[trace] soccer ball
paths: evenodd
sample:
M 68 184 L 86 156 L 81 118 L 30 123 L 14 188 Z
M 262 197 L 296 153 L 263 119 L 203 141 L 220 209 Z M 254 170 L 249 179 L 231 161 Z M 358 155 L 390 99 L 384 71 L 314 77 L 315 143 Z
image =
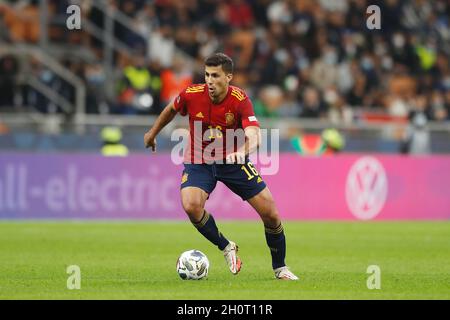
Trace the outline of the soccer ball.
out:
M 199 280 L 207 277 L 209 269 L 209 260 L 205 254 L 198 250 L 190 250 L 182 253 L 178 259 L 176 267 L 177 272 L 183 280 Z

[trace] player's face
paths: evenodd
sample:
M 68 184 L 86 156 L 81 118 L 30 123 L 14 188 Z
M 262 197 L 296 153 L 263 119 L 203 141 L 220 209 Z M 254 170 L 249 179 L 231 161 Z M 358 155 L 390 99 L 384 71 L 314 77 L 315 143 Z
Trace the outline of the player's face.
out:
M 232 78 L 232 74 L 226 74 L 222 68 L 222 66 L 205 66 L 205 82 L 208 87 L 208 93 L 212 100 L 216 100 L 225 96 L 227 92 L 229 83 Z

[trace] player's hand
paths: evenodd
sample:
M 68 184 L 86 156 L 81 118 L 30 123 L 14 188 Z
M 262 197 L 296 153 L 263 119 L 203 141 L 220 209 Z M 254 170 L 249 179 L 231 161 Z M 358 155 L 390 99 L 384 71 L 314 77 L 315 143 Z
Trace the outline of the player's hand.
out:
M 246 156 L 245 153 L 241 152 L 236 152 L 229 154 L 226 158 L 226 163 L 233 164 L 245 164 L 245 160 Z
M 151 147 L 153 153 L 154 152 L 156 151 L 156 140 L 152 133 L 149 130 L 144 136 L 144 144 L 146 148 L 147 148 Z

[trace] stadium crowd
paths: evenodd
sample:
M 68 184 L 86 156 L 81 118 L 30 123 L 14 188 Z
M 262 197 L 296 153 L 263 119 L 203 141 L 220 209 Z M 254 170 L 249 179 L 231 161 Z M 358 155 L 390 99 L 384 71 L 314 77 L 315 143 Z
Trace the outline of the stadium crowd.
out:
M 133 21 L 134 31 L 116 23 L 114 36 L 131 48 L 135 54 L 131 58 L 116 54 L 114 61 L 117 72 L 114 100 L 101 93 L 106 77 L 102 62 L 103 43 L 80 31 L 70 32 L 62 26 L 50 24 L 50 38 L 57 43 L 69 42 L 88 48 L 97 55 L 98 63 L 66 60 L 61 61 L 83 79 L 88 86 L 88 112 L 129 114 L 138 113 L 156 113 L 181 90 L 190 83 L 203 82 L 202 70 L 198 67 L 209 54 L 221 50 L 235 60 L 234 85 L 244 88 L 253 101 L 256 115 L 267 117 L 329 118 L 334 123 L 350 123 L 363 114 L 379 113 L 390 118 L 406 118 L 413 112 L 422 111 L 429 120 L 450 121 L 450 5 L 449 1 L 401 0 L 372 1 L 360 0 L 277 0 L 226 0 L 109 0 L 107 5 L 118 9 Z M 0 8 L 1 28 L 0 39 L 13 43 L 23 41 L 38 43 L 38 34 L 14 28 L 14 13 L 4 4 Z M 17 63 L 13 57 L 3 56 L 0 61 L 0 106 L 13 103 L 9 88 Z M 104 14 L 88 1 L 82 1 L 83 19 L 88 19 L 100 28 L 104 27 Z M 381 30 L 367 28 L 366 21 L 369 16 L 365 9 L 371 4 L 379 5 L 381 14 Z M 49 1 L 52 9 L 49 15 L 66 14 L 66 9 L 73 1 Z M 41 80 L 50 84 L 55 80 L 50 71 L 36 64 L 36 73 Z M 60 90 L 69 100 L 73 98 L 73 92 L 62 83 Z M 38 15 L 38 1 L 26 1 L 32 9 Z M 49 110 L 36 103 L 45 113 Z M 30 24 L 32 31 L 39 26 Z M 137 92 L 143 95 L 136 100 Z

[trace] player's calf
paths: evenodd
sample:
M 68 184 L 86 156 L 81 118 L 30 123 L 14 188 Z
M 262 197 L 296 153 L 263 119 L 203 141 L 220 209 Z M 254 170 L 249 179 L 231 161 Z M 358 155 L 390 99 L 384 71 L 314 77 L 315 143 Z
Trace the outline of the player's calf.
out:
M 265 226 L 265 234 L 266 242 L 270 250 L 271 255 L 272 259 L 272 266 L 274 270 L 285 266 L 286 246 L 286 242 L 285 238 L 284 231 L 282 224 L 280 223 L 277 227 L 273 228 L 271 227 Z
M 214 219 L 212 215 L 205 210 L 204 209 L 204 213 L 202 217 L 199 221 L 193 221 L 191 220 L 193 224 L 201 234 L 221 250 L 224 250 L 228 246 L 230 242 L 226 239 L 218 229 Z

